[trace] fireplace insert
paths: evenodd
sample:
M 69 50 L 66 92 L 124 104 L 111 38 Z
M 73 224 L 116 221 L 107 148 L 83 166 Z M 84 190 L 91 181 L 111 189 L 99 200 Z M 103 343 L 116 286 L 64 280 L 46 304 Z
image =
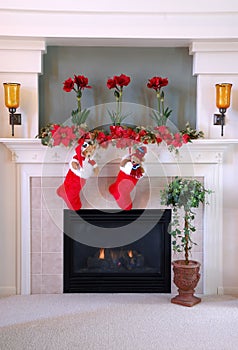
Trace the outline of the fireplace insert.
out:
M 77 293 L 100 292 L 106 293 L 141 292 L 146 293 L 153 292 L 166 293 L 171 291 L 171 238 L 167 231 L 171 218 L 171 210 L 167 209 L 133 209 L 129 211 L 119 211 L 84 209 L 77 212 L 65 209 L 64 214 L 64 293 Z

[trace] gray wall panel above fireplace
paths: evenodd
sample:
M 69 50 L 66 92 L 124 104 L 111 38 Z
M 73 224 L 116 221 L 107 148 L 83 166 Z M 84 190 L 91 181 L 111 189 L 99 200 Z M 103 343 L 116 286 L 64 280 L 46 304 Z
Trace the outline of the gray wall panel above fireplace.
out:
M 188 48 L 143 48 L 135 47 L 131 48 L 125 47 L 52 47 L 47 47 L 47 52 L 44 56 L 43 69 L 44 74 L 39 78 L 40 104 L 40 126 L 44 126 L 49 122 L 54 122 L 59 123 L 64 122 L 70 117 L 71 111 L 77 107 L 75 95 L 73 92 L 69 93 L 64 92 L 62 83 L 68 78 L 77 75 L 86 75 L 89 79 L 89 83 L 94 89 L 87 89 L 83 92 L 82 105 L 83 108 L 89 108 L 101 104 L 115 102 L 113 91 L 106 88 L 106 82 L 108 78 L 123 73 L 131 77 L 131 83 L 124 89 L 123 102 L 129 102 L 157 109 L 157 102 L 155 92 L 147 88 L 148 79 L 154 76 L 168 77 L 169 82 L 168 86 L 163 89 L 165 93 L 165 105 L 173 110 L 170 119 L 179 129 L 182 129 L 187 121 L 195 128 L 196 106 L 196 77 L 192 77 L 192 58 L 188 52 Z M 148 124 L 152 124 L 152 120 L 148 120 Z M 130 117 L 125 121 L 130 123 Z M 138 116 L 138 124 L 140 124 L 140 120 Z

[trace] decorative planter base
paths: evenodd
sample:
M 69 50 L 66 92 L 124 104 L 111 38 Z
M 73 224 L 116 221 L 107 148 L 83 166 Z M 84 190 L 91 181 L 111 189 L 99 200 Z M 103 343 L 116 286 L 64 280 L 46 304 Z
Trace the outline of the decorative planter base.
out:
M 201 298 L 197 297 L 193 295 L 194 291 L 194 290 L 190 293 L 186 294 L 185 292 L 180 292 L 182 291 L 178 290 L 179 291 L 179 295 L 176 296 L 171 299 L 171 303 L 177 304 L 190 307 L 195 305 L 201 302 Z
M 195 288 L 200 278 L 200 274 L 199 271 L 200 267 L 200 263 L 195 261 L 190 261 L 188 265 L 185 265 L 185 260 L 179 260 L 172 262 L 174 274 L 174 282 L 178 289 L 179 294 L 171 299 L 172 303 L 190 307 L 195 305 L 201 302 L 201 298 L 194 296 Z

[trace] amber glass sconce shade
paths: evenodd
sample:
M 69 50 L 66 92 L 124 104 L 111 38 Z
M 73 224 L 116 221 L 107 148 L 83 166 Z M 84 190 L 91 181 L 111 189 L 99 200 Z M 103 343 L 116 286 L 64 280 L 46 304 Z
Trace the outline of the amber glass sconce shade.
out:
M 21 114 L 15 114 L 16 110 L 19 106 L 20 102 L 20 84 L 18 83 L 3 83 L 4 88 L 5 100 L 5 106 L 9 109 L 10 117 L 10 123 L 12 127 L 12 136 L 14 136 L 14 125 L 21 125 Z
M 230 101 L 232 84 L 228 83 L 219 83 L 221 84 L 216 84 L 216 106 L 219 110 L 220 114 L 214 114 L 214 125 L 221 125 L 221 136 L 223 136 L 223 127 L 225 124 L 225 115 L 226 111 L 230 106 Z

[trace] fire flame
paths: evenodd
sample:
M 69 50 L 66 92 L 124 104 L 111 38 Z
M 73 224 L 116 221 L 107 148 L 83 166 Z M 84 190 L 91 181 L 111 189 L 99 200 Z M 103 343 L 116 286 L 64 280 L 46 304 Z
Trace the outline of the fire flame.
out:
M 105 257 L 105 253 L 104 248 L 100 248 L 99 259 L 104 259 Z
M 131 259 L 133 256 L 132 250 L 130 250 L 128 251 L 128 255 Z

